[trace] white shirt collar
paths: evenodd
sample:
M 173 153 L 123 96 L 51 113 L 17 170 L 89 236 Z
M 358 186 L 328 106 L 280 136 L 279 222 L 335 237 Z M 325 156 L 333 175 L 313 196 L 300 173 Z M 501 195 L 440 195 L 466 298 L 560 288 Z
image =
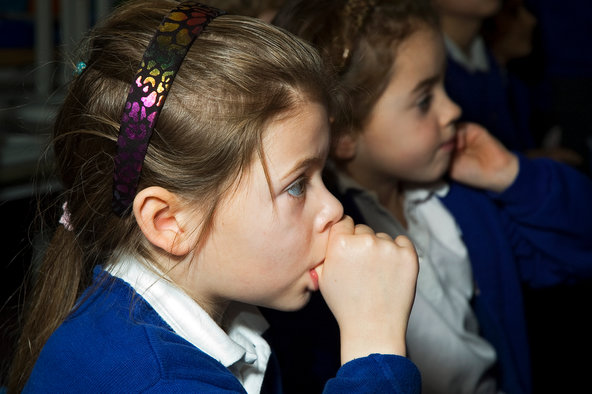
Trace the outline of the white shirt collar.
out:
M 489 71 L 489 66 L 486 47 L 483 38 L 479 36 L 472 41 L 468 54 L 461 50 L 459 46 L 447 36 L 444 36 L 444 40 L 447 51 L 453 60 L 462 65 L 470 72 L 477 72 L 475 71 L 485 72 Z
M 423 186 L 420 188 L 409 188 L 405 190 L 405 199 L 413 203 L 420 203 L 426 201 L 434 195 L 443 198 L 448 194 L 450 188 L 448 183 L 441 181 L 427 186 Z
M 412 188 L 406 189 L 405 194 L 406 199 L 419 202 L 429 199 L 433 195 L 440 197 L 445 197 L 448 193 L 450 188 L 448 183 L 441 180 L 430 185 L 423 186 L 420 188 Z M 341 171 L 337 171 L 338 188 L 341 193 L 345 193 L 349 190 L 356 190 L 372 196 L 378 203 L 378 199 L 374 191 L 366 189 L 348 175 Z
M 352 178 L 344 172 L 339 170 L 334 170 L 337 178 L 337 186 L 340 193 L 345 194 L 349 190 L 362 190 L 369 193 L 371 192 L 364 188 Z
M 132 257 L 126 257 L 109 269 L 109 273 L 129 283 L 150 305 L 177 334 L 227 367 L 238 378 L 249 393 L 259 393 L 271 351 L 269 346 L 261 335 L 269 326 L 256 307 L 237 303 L 231 303 L 224 319 L 228 334 L 188 295 L 174 284 L 164 275 L 160 275 Z

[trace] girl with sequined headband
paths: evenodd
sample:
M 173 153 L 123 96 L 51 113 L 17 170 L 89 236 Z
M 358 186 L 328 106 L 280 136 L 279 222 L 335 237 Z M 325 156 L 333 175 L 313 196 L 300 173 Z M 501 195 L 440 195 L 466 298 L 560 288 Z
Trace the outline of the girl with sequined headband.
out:
M 366 226 L 355 226 L 323 184 L 321 174 L 329 148 L 330 84 L 317 53 L 305 42 L 255 18 L 225 15 L 218 10 L 192 2 L 127 1 L 90 34 L 86 66 L 73 81 L 54 127 L 53 150 L 65 191 L 55 203 L 66 210 L 37 272 L 11 376 L 10 392 L 175 392 L 281 392 L 276 358 L 261 334 L 268 328 L 256 306 L 290 310 L 302 308 L 317 289 L 323 292 L 342 329 L 342 369 L 327 385 L 326 392 L 419 392 L 419 372 L 406 357 L 404 337 L 418 270 L 415 250 L 407 238 L 376 234 Z
M 531 391 L 529 349 L 523 301 L 523 286 L 537 287 L 568 283 L 592 276 L 592 185 L 589 179 L 570 168 L 547 159 L 531 160 L 509 151 L 477 124 L 456 124 L 461 112 L 444 90 L 446 53 L 436 13 L 429 0 L 287 0 L 272 22 L 314 44 L 346 93 L 344 106 L 331 125 L 335 136 L 330 187 L 354 221 L 390 235 L 407 234 L 416 246 L 420 260 L 417 292 L 407 331 L 408 357 L 420 368 L 424 393 L 527 393 Z M 264 311 L 272 327 L 268 337 L 283 363 L 292 360 L 289 368 L 284 368 L 286 387 L 317 382 L 316 387 L 300 387 L 294 392 L 316 392 L 339 366 L 339 335 L 336 324 L 317 293 L 304 309 L 294 314 Z M 290 328 L 280 332 L 274 333 L 274 327 Z M 307 316 L 314 317 L 315 324 L 308 324 Z

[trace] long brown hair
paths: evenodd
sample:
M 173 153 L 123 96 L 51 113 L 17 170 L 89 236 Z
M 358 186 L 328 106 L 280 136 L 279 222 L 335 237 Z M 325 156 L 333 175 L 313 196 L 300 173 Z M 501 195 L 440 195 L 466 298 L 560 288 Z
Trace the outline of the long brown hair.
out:
M 337 75 L 341 90 L 344 94 L 343 102 L 346 106 L 333 123 L 333 132 L 360 132 L 378 98 L 382 95 L 392 75 L 397 70 L 392 69 L 398 45 L 420 27 L 426 25 L 435 29 L 439 28 L 438 16 L 428 0 L 286 0 L 276 15 L 272 23 L 289 31 L 310 42 L 319 50 L 329 71 Z
M 52 143 L 57 171 L 65 190 L 54 203 L 60 207 L 65 201 L 70 214 L 71 232 L 62 226 L 57 227 L 41 263 L 32 276 L 34 280 L 25 311 L 24 322 L 9 376 L 9 392 L 18 392 L 22 389 L 45 342 L 70 313 L 82 291 L 91 284 L 93 267 L 114 262 L 121 253 L 138 255 L 149 259 L 149 250 L 132 214 L 121 219 L 111 212 L 113 161 L 119 124 L 128 90 L 148 43 L 162 19 L 179 2 L 165 0 L 126 2 L 91 32 L 83 47 L 86 69 L 74 79 L 55 122 Z M 261 140 L 266 125 L 276 117 L 293 109 L 305 99 L 330 105 L 330 79 L 326 78 L 320 57 L 312 47 L 279 29 L 253 18 L 226 15 L 213 20 L 192 46 L 181 66 L 152 136 L 142 171 L 139 189 L 153 185 L 165 188 L 209 213 L 203 227 L 207 230 L 212 221 L 217 203 L 256 155 L 262 155 Z

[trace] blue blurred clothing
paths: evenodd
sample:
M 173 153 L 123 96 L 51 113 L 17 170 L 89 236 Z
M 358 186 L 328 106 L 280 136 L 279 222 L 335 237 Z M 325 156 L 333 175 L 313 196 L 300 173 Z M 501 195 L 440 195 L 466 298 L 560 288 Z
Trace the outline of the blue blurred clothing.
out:
M 524 285 L 535 288 L 575 282 L 579 279 L 592 277 L 592 207 L 592 185 L 589 179 L 575 170 L 547 159 L 529 160 L 521 158 L 519 177 L 509 189 L 498 195 L 487 193 L 455 183 L 451 185 L 450 192 L 442 201 L 455 217 L 461 230 L 470 255 L 478 293 L 474 301 L 474 308 L 480 322 L 483 336 L 493 344 L 496 349 L 501 369 L 502 389 L 510 393 L 531 393 L 529 349 L 526 330 L 522 291 Z
M 530 116 L 531 112 L 529 92 L 525 85 L 517 78 L 507 73 L 500 68 L 490 51 L 483 46 L 478 46 L 474 52 L 478 53 L 484 66 L 471 68 L 457 60 L 458 56 L 450 56 L 454 44 L 450 40 L 446 39 L 448 53 L 445 80 L 445 88 L 450 98 L 460 106 L 462 113 L 460 120 L 474 122 L 482 125 L 509 149 L 523 152 L 535 147 L 530 125 Z M 483 41 L 476 39 L 475 45 Z

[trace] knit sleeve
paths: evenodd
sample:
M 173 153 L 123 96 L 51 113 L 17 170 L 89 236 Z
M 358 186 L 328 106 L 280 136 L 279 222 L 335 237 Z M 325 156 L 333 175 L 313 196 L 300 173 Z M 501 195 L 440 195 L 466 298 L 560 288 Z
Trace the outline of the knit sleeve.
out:
M 355 359 L 343 365 L 339 370 L 336 377 L 328 381 L 323 392 L 327 394 L 334 393 L 387 393 L 408 394 L 421 392 L 421 380 L 420 373 L 416 366 L 408 359 L 404 357 L 393 355 L 372 354 L 366 357 Z
M 592 277 L 592 180 L 566 165 L 547 159 L 531 160 L 519 155 L 520 163 L 520 171 L 516 180 L 507 190 L 499 194 L 490 194 L 494 201 L 515 224 L 512 236 L 513 240 L 520 239 L 528 243 L 520 247 L 522 251 L 533 250 L 532 256 L 538 258 L 530 259 L 534 263 L 529 267 L 522 264 L 522 269 L 530 270 L 529 276 L 541 286 L 553 282 L 556 276 L 570 278 L 581 276 Z M 523 258 L 523 262 L 530 260 Z

